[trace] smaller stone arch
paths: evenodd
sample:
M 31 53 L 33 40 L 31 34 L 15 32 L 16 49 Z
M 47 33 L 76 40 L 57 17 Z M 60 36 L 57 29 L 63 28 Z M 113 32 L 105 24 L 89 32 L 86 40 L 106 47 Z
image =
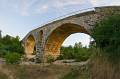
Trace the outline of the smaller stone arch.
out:
M 36 50 L 35 41 L 35 39 L 33 35 L 31 33 L 31 36 L 30 34 L 26 40 L 25 45 L 25 53 L 27 57 L 27 58 L 31 58 L 35 56 L 35 54 L 34 54 Z

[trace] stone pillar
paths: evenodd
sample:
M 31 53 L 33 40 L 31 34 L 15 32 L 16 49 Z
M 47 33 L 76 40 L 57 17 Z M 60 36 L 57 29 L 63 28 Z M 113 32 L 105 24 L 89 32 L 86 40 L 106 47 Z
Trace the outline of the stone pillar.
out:
M 43 57 L 44 53 L 43 47 L 42 46 L 42 42 L 37 42 L 36 45 L 36 58 L 35 59 L 36 63 L 40 63 L 44 61 Z

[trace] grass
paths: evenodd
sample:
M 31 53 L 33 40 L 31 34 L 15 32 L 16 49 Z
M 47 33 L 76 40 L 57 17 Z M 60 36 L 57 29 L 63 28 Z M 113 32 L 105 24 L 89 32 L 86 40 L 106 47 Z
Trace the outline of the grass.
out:
M 5 74 L 1 72 L 0 73 L 0 79 L 8 79 L 8 76 Z
M 72 70 L 66 75 L 62 78 L 60 79 L 77 79 L 77 78 L 79 75 L 79 71 L 77 70 L 73 70 L 75 69 Z
M 9 70 L 5 72 L 8 73 L 14 76 L 14 79 L 58 79 L 63 75 L 69 72 L 70 71 L 70 67 L 69 66 L 65 66 L 53 65 L 44 66 L 44 67 L 40 65 L 4 65 L 3 67 L 2 65 L 2 70 L 0 72 L 1 72 L 0 75 L 0 79 L 10 79 L 9 75 L 3 74 L 3 72 L 5 69 Z M 12 73 L 7 72 L 9 71 Z
M 118 64 L 113 64 L 113 63 L 109 61 L 110 60 L 106 58 L 108 57 L 103 56 L 101 53 L 101 51 L 97 51 L 96 55 L 94 57 L 91 61 L 90 63 L 90 67 L 91 75 L 92 79 L 120 79 L 120 74 L 119 76 L 120 72 L 120 64 L 118 61 Z
M 44 66 L 44 67 L 40 65 L 4 65 L 2 69 L 4 70 L 5 69 L 6 69 L 11 72 L 10 74 L 15 77 L 13 78 L 16 79 L 89 79 L 88 76 L 89 78 L 88 70 L 86 66 L 70 66 L 62 65 L 58 65 L 50 64 L 52 65 Z M 9 75 L 10 77 L 10 75 L 3 74 L 3 73 L 4 72 L 0 71 L 0 79 L 10 79 Z M 8 71 L 7 73 L 9 73 Z
M 61 79 L 90 79 L 90 76 L 89 71 L 87 66 L 78 67 L 80 66 L 76 67 L 73 67 L 70 72 L 62 77 Z

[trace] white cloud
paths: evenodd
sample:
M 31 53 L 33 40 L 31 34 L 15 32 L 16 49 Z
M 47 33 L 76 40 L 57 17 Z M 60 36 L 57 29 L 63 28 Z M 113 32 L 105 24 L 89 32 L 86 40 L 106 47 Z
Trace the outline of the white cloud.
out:
M 23 16 L 28 16 L 30 13 L 31 15 L 31 13 L 34 9 L 31 7 L 35 6 L 34 3 L 35 3 L 39 0 L 0 0 L 0 8 L 13 11 L 14 12 L 16 12 Z M 30 12 L 30 11 L 31 11 L 31 12 Z
M 91 5 L 92 7 L 92 5 L 89 0 L 53 0 L 49 1 L 45 1 L 47 2 L 44 4 L 40 4 L 42 3 L 38 4 L 38 8 L 37 6 L 36 11 L 38 13 L 44 13 L 48 11 L 49 10 L 54 10 L 55 9 L 57 10 L 60 9 L 58 10 L 62 9 L 67 8 L 71 6 L 79 6 L 77 5 L 81 6 L 80 5 L 82 6 L 77 8 L 82 9 L 83 9 L 83 5 L 87 5 L 85 6 Z
M 20 9 L 19 8 L 21 15 L 26 16 L 28 15 L 28 10 L 30 6 L 27 2 L 27 0 L 21 0 L 19 7 Z
M 48 0 L 44 1 L 40 0 L 10 0 L 12 1 L 6 0 L 0 0 L 0 9 L 1 7 L 4 8 L 10 8 L 12 11 L 12 8 L 14 12 L 15 11 L 21 15 L 24 16 L 28 16 L 32 14 L 37 14 L 35 13 L 40 14 L 41 14 L 46 12 L 50 10 L 50 11 L 56 9 L 62 9 L 70 6 L 74 6 L 78 5 L 82 7 L 78 7 L 79 9 L 83 8 L 83 5 L 87 5 L 86 6 L 89 4 L 96 6 L 113 5 L 120 5 L 120 1 L 118 0 Z
M 87 4 L 85 3 L 90 1 L 87 0 L 54 0 L 51 2 L 56 3 L 51 6 L 58 7 L 62 7 L 72 5 L 76 5 Z
M 21 0 L 19 6 L 21 15 L 26 16 L 28 16 L 30 14 L 30 10 L 33 10 L 32 6 L 33 8 L 34 4 L 34 2 L 35 4 L 37 0 L 30 0 L 32 1 L 28 0 Z
M 99 6 L 104 5 L 104 6 L 110 3 L 109 2 L 108 0 L 91 0 L 91 1 L 94 7 L 95 6 Z
M 115 1 L 111 1 L 110 5 L 119 5 L 120 7 L 120 0 L 113 0 Z
M 23 16 L 28 16 L 32 14 L 34 14 L 38 13 L 36 14 L 41 13 L 39 14 L 47 12 L 49 10 L 53 10 L 53 8 L 56 8 L 57 9 L 66 7 L 74 5 L 86 5 L 86 2 L 88 5 L 89 1 L 87 0 L 48 0 L 44 1 L 38 0 L 10 0 L 12 1 L 8 0 L 0 0 L 0 9 L 1 7 L 5 8 L 9 8 L 14 11 L 18 13 Z
M 49 8 L 48 5 L 42 5 L 38 6 L 35 10 L 36 10 L 36 13 L 40 13 L 41 14 L 47 12 Z
M 91 0 L 91 2 L 93 5 L 97 5 L 99 0 Z
M 91 0 L 91 2 L 93 5 L 94 6 L 107 6 L 116 5 L 120 5 L 120 0 Z

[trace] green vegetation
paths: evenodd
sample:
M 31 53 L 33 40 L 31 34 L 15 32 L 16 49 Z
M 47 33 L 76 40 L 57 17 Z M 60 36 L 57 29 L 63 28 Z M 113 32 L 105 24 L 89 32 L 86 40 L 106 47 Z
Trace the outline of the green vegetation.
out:
M 53 56 L 52 55 L 48 55 L 47 58 L 47 62 L 50 63 L 51 63 L 55 61 Z
M 66 47 L 62 47 L 61 50 L 61 55 L 57 58 L 60 59 L 74 59 L 77 61 L 85 61 L 91 58 L 90 62 L 87 64 L 80 67 L 73 66 L 72 70 L 71 67 L 60 66 L 52 64 L 49 66 L 45 66 L 44 69 L 42 65 L 41 67 L 38 65 L 27 65 L 29 66 L 21 65 L 17 65 L 19 66 L 13 65 L 9 68 L 8 68 L 11 72 L 7 72 L 9 70 L 4 70 L 9 66 L 7 64 L 5 69 L 3 65 L 3 68 L 0 68 L 1 69 L 0 79 L 9 79 L 9 75 L 5 73 L 11 73 L 12 71 L 13 75 L 17 78 L 24 79 L 46 79 L 51 78 L 51 79 L 58 76 L 62 78 L 59 79 L 120 79 L 119 72 L 120 74 L 120 62 L 119 64 L 120 56 L 120 15 L 113 15 L 106 18 L 96 24 L 94 29 L 92 31 L 92 37 L 95 39 L 96 45 L 91 45 L 90 48 L 84 47 L 82 47 L 81 43 L 77 43 L 72 47 L 73 46 Z M 8 35 L 6 35 L 6 36 L 0 39 L 0 57 L 4 57 L 5 58 L 7 63 L 14 64 L 19 63 L 21 56 L 22 52 L 23 54 L 23 49 L 21 45 L 18 37 L 15 38 Z M 47 60 L 48 63 L 52 63 L 54 60 L 54 58 L 50 55 L 48 55 Z M 114 66 L 114 63 L 118 63 L 116 64 Z M 111 60 L 111 61 L 108 61 L 108 59 Z M 113 63 L 111 63 L 112 60 Z M 91 55 L 92 53 L 92 57 Z
M 95 54 L 92 59 L 91 58 L 90 65 L 91 75 L 92 79 L 119 79 L 120 77 L 119 75 L 120 71 L 120 16 L 119 14 L 117 15 L 113 15 L 109 16 L 106 18 L 105 18 L 96 24 L 94 29 L 92 31 L 92 37 L 95 39 L 96 43 L 97 47 L 96 45 L 96 50 L 94 50 Z
M 5 60 L 6 58 L 6 63 L 11 64 L 18 64 L 20 62 L 21 58 L 21 54 L 17 53 L 8 53 L 7 55 L 6 53 Z
M 11 64 L 18 62 L 19 59 L 20 61 L 20 58 L 24 51 L 22 46 L 20 42 L 20 40 L 18 36 L 14 37 L 7 35 L 2 38 L 0 38 L 0 57 L 5 58 L 7 63 L 13 63 Z
M 99 48 L 104 52 L 102 52 L 106 57 L 114 62 L 118 62 L 118 61 L 120 58 L 120 15 L 114 15 L 110 16 L 104 19 L 98 23 L 97 23 L 95 27 L 92 31 L 93 31 L 92 36 L 95 40 L 98 48 Z
M 82 66 L 84 67 L 80 66 L 82 67 L 76 67 L 72 68 L 70 72 L 62 77 L 61 79 L 90 79 L 90 76 L 89 71 L 87 67 L 88 66 Z
M 71 46 L 67 47 L 62 47 L 61 50 L 61 55 L 57 58 L 60 59 L 75 59 L 77 61 L 84 61 L 88 60 L 91 55 L 90 48 L 82 47 L 81 43 L 75 43 L 74 47 Z

